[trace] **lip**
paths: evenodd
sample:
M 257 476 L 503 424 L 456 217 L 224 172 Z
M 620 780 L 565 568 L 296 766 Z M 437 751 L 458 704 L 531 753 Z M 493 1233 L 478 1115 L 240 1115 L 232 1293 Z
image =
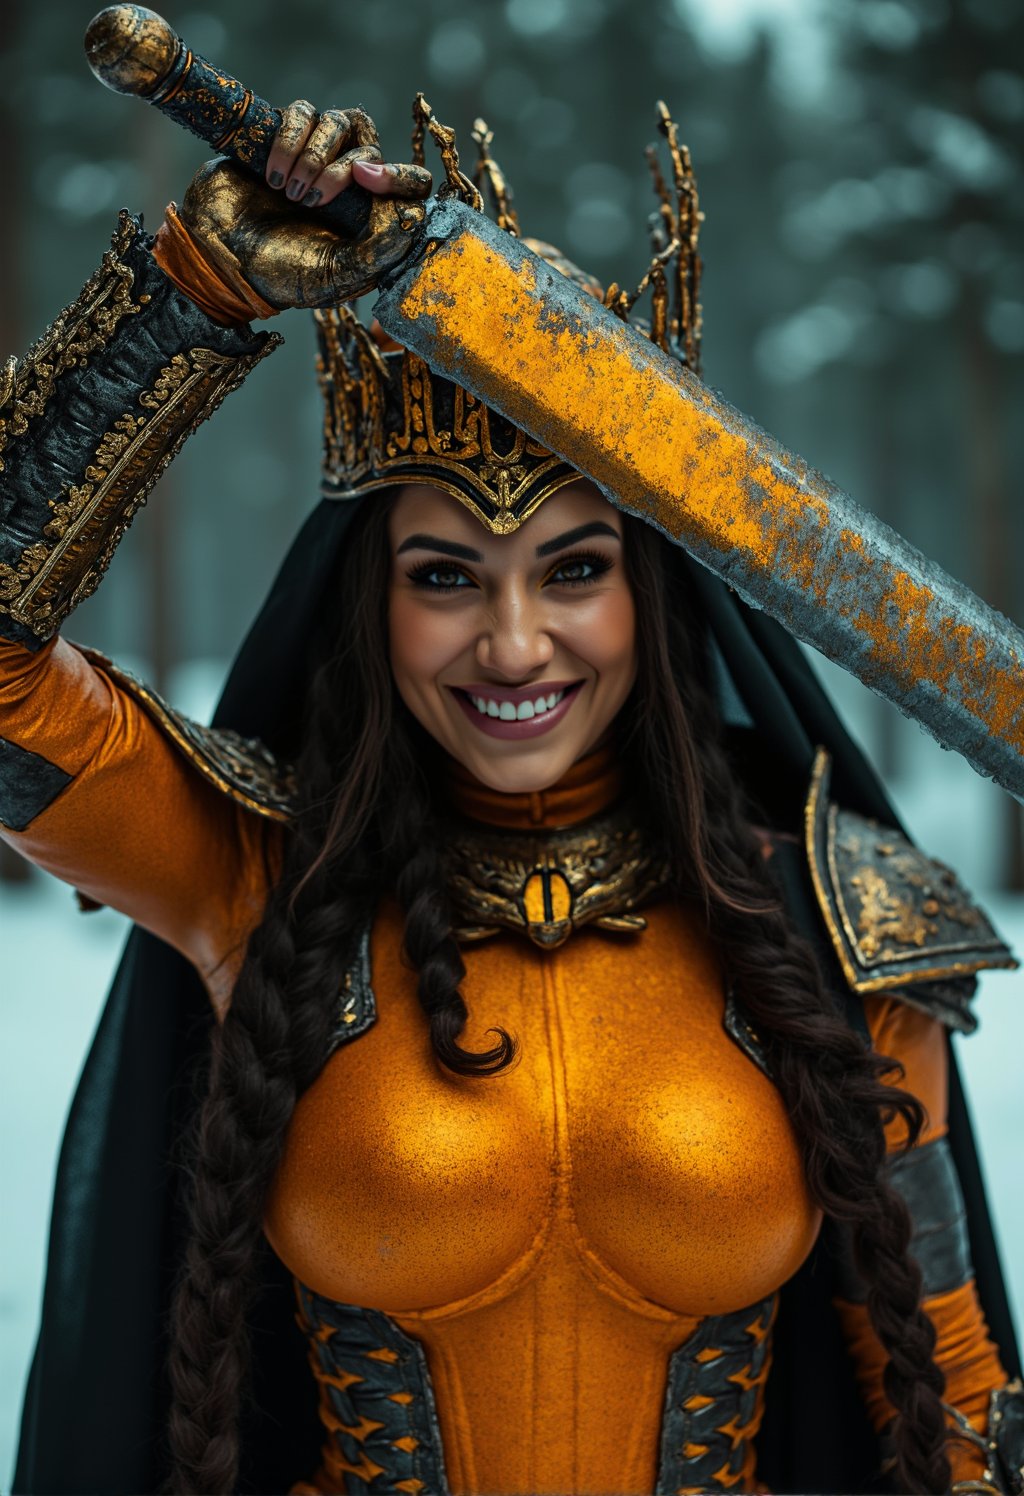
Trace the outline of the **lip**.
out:
M 476 729 L 492 738 L 520 740 L 540 736 L 552 729 L 565 717 L 575 701 L 584 682 L 579 679 L 565 682 L 545 681 L 535 683 L 532 687 L 512 688 L 481 684 L 449 688 L 464 713 Z M 525 700 L 534 700 L 540 694 L 548 695 L 553 691 L 564 691 L 565 695 L 555 707 L 529 720 L 509 721 L 482 715 L 469 698 L 469 694 L 484 695 L 498 701 L 508 701 L 516 705 Z
M 536 699 L 537 695 L 547 695 L 553 692 L 563 691 L 582 683 L 579 677 L 562 680 L 542 680 L 523 687 L 509 687 L 486 682 L 472 682 L 449 688 L 455 691 L 460 691 L 468 695 L 486 696 L 498 701 L 509 701 L 517 706 L 523 701 Z

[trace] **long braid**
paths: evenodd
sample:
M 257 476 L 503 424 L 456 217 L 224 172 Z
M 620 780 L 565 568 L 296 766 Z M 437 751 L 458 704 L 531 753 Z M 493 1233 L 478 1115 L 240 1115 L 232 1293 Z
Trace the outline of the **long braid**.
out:
M 456 1043 L 469 1015 L 459 986 L 467 970 L 452 932 L 451 911 L 436 837 L 425 836 L 400 872 L 397 884 L 398 898 L 406 912 L 405 949 L 418 974 L 418 997 L 429 1021 L 432 1046 L 439 1061 L 456 1074 L 483 1075 L 499 1072 L 511 1063 L 518 1049 L 515 1041 L 502 1029 L 490 1030 L 499 1036 L 491 1049 L 476 1052 L 466 1051 Z
M 170 1490 L 218 1493 L 233 1490 L 238 1466 L 238 1425 L 250 1359 L 245 1322 L 260 1273 L 264 1207 L 297 1098 L 322 1068 L 350 938 L 363 907 L 355 889 L 331 889 L 325 870 L 306 880 L 297 900 L 288 897 L 299 867 L 304 874 L 311 858 L 297 838 L 263 921 L 254 936 L 225 1021 L 213 1033 L 209 1091 L 198 1116 L 190 1219 L 192 1230 L 174 1308 L 174 1332 L 169 1366 L 172 1395 L 169 1432 L 174 1461 Z
M 238 1458 L 238 1419 L 247 1382 L 249 1356 L 247 1317 L 259 1267 L 262 1219 L 267 1181 L 272 1177 L 297 1097 L 291 1028 L 291 1009 L 283 999 L 292 972 L 300 923 L 284 909 L 271 909 L 251 947 L 244 979 L 238 983 L 230 1012 L 213 1034 L 208 1095 L 199 1113 L 190 1215 L 191 1232 L 173 1311 L 173 1337 L 169 1368 L 172 1397 L 168 1428 L 174 1464 L 169 1488 L 177 1492 L 222 1492 L 233 1490 Z
M 262 922 L 252 935 L 227 1016 L 212 1034 L 209 1087 L 195 1127 L 190 1223 L 191 1232 L 173 1307 L 169 1373 L 172 1402 L 167 1425 L 172 1466 L 166 1489 L 175 1492 L 222 1493 L 235 1489 L 239 1458 L 239 1422 L 250 1362 L 246 1323 L 259 1276 L 265 1203 L 296 1102 L 323 1066 L 340 981 L 356 931 L 380 896 L 378 865 L 371 831 L 372 809 L 392 765 L 382 761 L 380 745 L 393 740 L 400 759 L 404 741 L 390 734 L 391 689 L 381 689 L 384 509 L 354 536 L 340 580 L 340 595 L 350 600 L 340 649 L 315 678 L 311 692 L 310 723 L 297 769 L 301 803 L 285 838 L 281 874 L 269 897 Z M 349 705 L 354 692 L 368 708 L 356 716 Z M 347 837 L 335 828 L 347 818 Z
M 894 1432 L 898 1488 L 910 1492 L 944 1492 L 950 1481 L 941 1398 L 945 1380 L 933 1359 L 936 1332 L 921 1306 L 921 1272 L 908 1254 L 911 1227 L 907 1207 L 886 1179 L 884 1122 L 899 1114 L 912 1145 L 924 1124 L 920 1102 L 881 1078 L 901 1073 L 893 1062 L 866 1049 L 824 991 L 814 954 L 785 920 L 724 750 L 698 641 L 701 627 L 690 613 L 684 576 L 667 577 L 673 554 L 646 527 L 628 527 L 628 552 L 635 594 L 642 595 L 639 692 L 652 708 L 632 719 L 644 724 L 627 751 L 639 754 L 666 842 L 689 850 L 677 873 L 681 892 L 702 899 L 726 978 L 734 987 L 761 1040 L 801 1148 L 810 1195 L 828 1216 L 852 1226 L 857 1264 L 868 1285 L 867 1305 L 873 1326 L 890 1358 L 883 1385 L 898 1415 Z M 689 785 L 693 801 L 680 807 L 678 785 Z M 699 755 L 686 746 L 700 743 Z
M 190 1243 L 176 1305 L 171 1356 L 173 1491 L 220 1492 L 233 1490 L 238 1468 L 238 1419 L 249 1364 L 245 1325 L 258 1271 L 264 1206 L 296 1100 L 322 1067 L 339 980 L 352 940 L 385 891 L 396 892 L 406 914 L 405 940 L 438 1061 L 457 1073 L 494 1073 L 512 1061 L 515 1043 L 500 1029 L 494 1049 L 473 1055 L 456 1044 L 468 1016 L 459 988 L 465 969 L 452 933 L 428 776 L 430 743 L 397 701 L 389 673 L 384 615 L 386 500 L 375 500 L 358 520 L 339 583 L 342 646 L 317 678 L 299 772 L 303 806 L 286 839 L 281 876 L 251 942 L 226 1021 L 214 1035 L 210 1087 L 199 1121 Z M 946 1490 L 940 1374 L 930 1358 L 934 1332 L 919 1307 L 920 1281 L 906 1254 L 909 1224 L 903 1203 L 885 1181 L 882 1117 L 899 1113 L 915 1138 L 923 1117 L 918 1102 L 880 1080 L 894 1066 L 864 1049 L 824 994 L 813 957 L 781 916 L 725 758 L 686 610 L 667 597 L 663 546 L 643 526 L 627 525 L 628 551 L 643 638 L 635 741 L 628 745 L 651 785 L 652 821 L 677 851 L 679 895 L 700 900 L 721 959 L 763 1041 L 801 1147 L 810 1191 L 826 1213 L 853 1226 L 858 1263 L 869 1285 L 868 1312 L 890 1356 L 885 1388 L 897 1411 L 897 1479 L 908 1492 Z
M 911 1492 L 946 1491 L 950 1473 L 944 1455 L 943 1376 L 933 1359 L 936 1331 L 921 1307 L 921 1271 L 908 1255 L 911 1226 L 905 1203 L 886 1180 L 884 1118 L 899 1113 L 913 1141 L 923 1122 L 920 1104 L 881 1079 L 895 1070 L 890 1060 L 866 1050 L 822 992 L 816 964 L 808 948 L 777 913 L 756 916 L 762 940 L 754 941 L 751 915 L 718 910 L 710 928 L 724 964 L 767 1051 L 770 1064 L 802 1148 L 809 1190 L 826 1215 L 853 1228 L 856 1260 L 869 1288 L 867 1302 L 871 1321 L 889 1357 L 884 1388 L 899 1417 L 896 1432 L 897 1471 L 901 1489 Z M 755 892 L 761 851 L 751 851 L 749 883 L 733 888 L 742 895 Z M 772 948 L 771 980 L 765 981 L 764 943 Z M 782 984 L 794 998 L 784 1007 L 776 999 Z

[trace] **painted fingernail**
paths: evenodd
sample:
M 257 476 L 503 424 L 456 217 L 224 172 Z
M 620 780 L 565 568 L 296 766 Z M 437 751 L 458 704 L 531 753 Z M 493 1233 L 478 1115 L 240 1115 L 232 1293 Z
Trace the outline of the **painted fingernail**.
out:
M 314 188 L 307 192 L 305 196 L 302 200 L 302 205 L 308 207 L 313 207 L 318 203 L 322 195 L 322 190 Z
M 384 178 L 386 174 L 386 168 L 379 164 L 360 161 L 353 164 L 358 168 L 360 174 L 370 178 L 371 180 L 378 181 Z
M 294 178 L 290 180 L 286 189 L 286 196 L 293 201 L 298 201 L 304 194 L 306 190 L 306 184 L 300 180 Z
M 269 183 L 272 188 L 280 188 L 284 182 L 284 178 L 282 173 L 275 170 L 269 175 Z

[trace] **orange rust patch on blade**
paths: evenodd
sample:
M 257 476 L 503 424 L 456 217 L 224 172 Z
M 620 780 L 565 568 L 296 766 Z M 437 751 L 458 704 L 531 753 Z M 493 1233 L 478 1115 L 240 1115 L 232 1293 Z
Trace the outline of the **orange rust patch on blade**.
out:
M 877 570 L 879 580 L 859 594 L 869 598 L 873 606 L 860 608 L 851 615 L 851 623 L 870 645 L 869 659 L 909 690 L 928 684 L 946 696 L 954 687 L 961 704 L 990 732 L 1024 754 L 1024 661 L 1017 660 L 1011 672 L 996 671 L 985 638 L 969 623 L 944 612 L 933 588 L 915 578 L 905 569 L 870 555 L 862 536 L 846 528 L 839 533 L 839 560 L 851 577 Z
M 677 539 L 700 539 L 718 549 L 737 550 L 805 577 L 809 561 L 806 529 L 809 503 L 824 523 L 828 507 L 785 478 L 749 442 L 718 418 L 707 393 L 697 380 L 673 369 L 654 348 L 646 359 L 646 347 L 598 336 L 541 300 L 530 261 L 515 269 L 471 234 L 443 244 L 422 264 L 399 306 L 406 320 L 431 319 L 438 340 L 459 355 L 480 384 L 487 384 L 513 420 L 525 426 L 541 410 L 557 449 L 573 462 L 586 455 L 588 467 L 632 508 L 650 516 Z M 544 369 L 544 388 L 558 391 L 558 410 L 537 394 L 537 369 Z M 805 527 L 800 543 L 795 544 L 795 524 Z M 684 380 L 691 400 L 681 398 L 680 385 Z M 744 491 L 755 484 L 764 493 Z
M 572 461 L 585 452 L 591 472 L 599 457 L 600 476 L 628 505 L 656 517 L 675 537 L 700 536 L 721 548 L 740 548 L 768 558 L 787 537 L 786 504 L 799 501 L 789 518 L 805 509 L 805 498 L 778 481 L 741 438 L 707 412 L 681 399 L 678 384 L 665 368 L 639 361 L 632 346 L 595 335 L 540 300 L 530 261 L 517 270 L 471 234 L 441 245 L 420 267 L 399 308 L 410 323 L 427 316 L 440 339 L 497 390 L 511 419 L 524 426 L 539 409 L 558 428 L 554 445 Z M 760 466 L 776 491 L 781 510 L 773 537 L 759 504 L 740 501 L 740 487 Z M 562 418 L 536 395 L 539 369 L 547 390 L 557 389 Z M 686 506 L 664 513 L 658 497 L 679 492 L 686 487 Z
M 897 701 L 927 685 L 956 700 L 985 729 L 1024 755 L 1024 662 L 997 662 L 988 636 L 941 606 L 932 589 L 839 522 L 827 481 L 739 420 L 715 395 L 653 347 L 608 335 L 574 312 L 569 292 L 563 306 L 539 292 L 534 262 L 513 263 L 470 232 L 436 245 L 400 298 L 399 311 L 410 322 L 426 319 L 438 357 L 520 426 L 542 430 L 546 443 L 618 496 L 620 502 L 705 559 L 711 554 L 729 560 L 730 575 L 772 579 L 776 597 L 783 587 L 806 596 L 860 640 L 860 659 L 852 646 L 839 658 L 870 682 L 889 678 Z

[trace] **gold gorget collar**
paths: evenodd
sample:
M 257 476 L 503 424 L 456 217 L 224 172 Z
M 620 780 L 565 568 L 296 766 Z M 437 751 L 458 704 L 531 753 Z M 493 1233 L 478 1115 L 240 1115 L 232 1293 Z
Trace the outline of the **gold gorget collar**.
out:
M 572 932 L 590 923 L 604 930 L 635 932 L 647 927 L 638 910 L 669 883 L 668 861 L 650 846 L 650 838 L 627 803 L 618 802 L 622 778 L 612 752 L 599 750 L 575 766 L 561 783 L 540 795 L 499 796 L 457 770 L 453 787 L 457 810 L 474 817 L 451 822 L 446 837 L 446 864 L 457 940 L 474 943 L 508 929 L 522 933 L 542 950 L 562 946 Z
M 635 911 L 668 884 L 668 863 L 649 850 L 646 836 L 624 806 L 590 822 L 558 831 L 510 832 L 464 824 L 453 827 L 447 844 L 448 882 L 455 913 L 455 937 L 462 942 L 479 941 L 507 929 L 519 931 L 544 950 L 562 946 L 572 932 L 590 923 L 608 931 L 635 932 L 646 928 L 646 920 Z

